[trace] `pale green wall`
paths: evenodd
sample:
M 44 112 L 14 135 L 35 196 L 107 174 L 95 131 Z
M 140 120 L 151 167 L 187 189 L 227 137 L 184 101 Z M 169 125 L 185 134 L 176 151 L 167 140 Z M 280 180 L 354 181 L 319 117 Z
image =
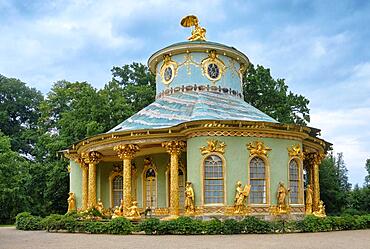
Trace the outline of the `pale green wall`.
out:
M 82 171 L 78 164 L 75 161 L 71 160 L 70 161 L 71 168 L 70 177 L 70 192 L 71 192 L 75 193 L 76 205 L 77 208 L 81 208 L 82 204 Z
M 272 149 L 268 154 L 268 158 L 270 166 L 270 196 L 271 204 L 276 203 L 276 192 L 279 182 L 283 181 L 287 187 L 288 181 L 288 162 L 289 158 L 287 148 L 301 143 L 295 140 L 279 139 L 273 138 L 232 137 L 194 137 L 187 140 L 187 163 L 188 180 L 192 182 L 194 188 L 196 205 L 201 205 L 201 196 L 202 192 L 201 185 L 201 170 L 203 157 L 200 151 L 200 147 L 207 146 L 207 140 L 218 140 L 226 144 L 225 152 L 224 156 L 226 161 L 226 179 L 225 177 L 226 186 L 227 205 L 232 205 L 234 200 L 235 190 L 235 185 L 238 180 L 242 181 L 243 185 L 248 182 L 248 168 L 249 152 L 246 146 L 249 143 L 255 141 L 263 141 L 266 145 Z

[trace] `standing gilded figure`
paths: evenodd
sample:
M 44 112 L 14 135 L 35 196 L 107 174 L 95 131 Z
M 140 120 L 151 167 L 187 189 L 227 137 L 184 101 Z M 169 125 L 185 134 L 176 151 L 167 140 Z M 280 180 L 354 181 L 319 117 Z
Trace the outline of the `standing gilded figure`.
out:
M 306 214 L 312 214 L 313 197 L 313 191 L 311 185 L 309 185 L 311 184 L 307 185 L 306 193 L 306 197 L 305 206 L 306 206 L 305 211 Z
M 191 182 L 186 182 L 185 197 L 185 206 L 184 204 L 185 209 L 185 213 L 190 214 L 194 213 L 195 209 L 194 200 L 194 191 Z
M 286 212 L 287 208 L 287 206 L 286 199 L 290 190 L 285 187 L 283 182 L 279 182 L 279 185 L 277 193 L 278 211 L 279 213 L 283 213 Z
M 69 196 L 67 200 L 68 202 L 68 212 L 72 212 L 76 210 L 76 206 L 75 195 L 73 192 L 69 192 Z
M 251 186 L 249 183 L 249 185 L 245 185 L 245 186 L 243 189 L 241 181 L 238 181 L 237 184 L 235 197 L 234 204 L 234 213 L 238 214 L 243 212 L 243 210 L 245 206 L 245 201 L 249 195 Z

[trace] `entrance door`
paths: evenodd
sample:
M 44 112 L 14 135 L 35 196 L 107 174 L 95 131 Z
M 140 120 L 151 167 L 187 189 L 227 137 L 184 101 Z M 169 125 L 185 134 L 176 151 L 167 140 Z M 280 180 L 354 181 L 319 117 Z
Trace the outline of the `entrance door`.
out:
M 146 209 L 148 207 L 152 209 L 152 210 L 156 208 L 157 204 L 157 188 L 156 173 L 154 169 L 152 168 L 148 168 L 145 174 L 145 196 L 145 205 Z

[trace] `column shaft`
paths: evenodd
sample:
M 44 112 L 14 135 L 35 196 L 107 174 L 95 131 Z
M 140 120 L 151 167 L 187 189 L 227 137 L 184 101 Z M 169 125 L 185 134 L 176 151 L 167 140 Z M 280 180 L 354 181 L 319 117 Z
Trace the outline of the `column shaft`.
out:
M 123 159 L 123 192 L 124 204 L 126 207 L 126 208 L 130 207 L 132 202 L 131 197 L 131 188 L 132 190 L 131 181 L 131 158 L 129 157 Z
M 175 152 L 172 152 L 170 156 L 171 156 L 170 161 L 171 182 L 170 183 L 170 214 L 173 215 L 179 215 L 179 189 L 178 164 L 178 160 L 179 154 Z
M 313 199 L 313 210 L 316 211 L 317 211 L 319 202 L 320 200 L 320 193 L 319 176 L 319 167 L 318 163 L 315 162 L 313 165 L 313 174 L 314 182 Z
M 88 207 L 88 168 L 87 166 L 83 166 L 81 167 L 82 171 L 82 210 L 86 210 Z
M 94 163 L 89 163 L 89 168 L 88 177 L 89 181 L 88 185 L 88 207 L 91 208 L 96 206 L 96 164 Z

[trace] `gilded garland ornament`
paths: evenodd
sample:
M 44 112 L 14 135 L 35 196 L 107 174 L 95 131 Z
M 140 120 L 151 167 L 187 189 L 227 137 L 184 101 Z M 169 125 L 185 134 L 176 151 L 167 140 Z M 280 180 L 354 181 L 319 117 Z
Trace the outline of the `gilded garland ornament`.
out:
M 225 72 L 226 68 L 225 64 L 219 59 L 216 51 L 212 49 L 209 53 L 208 57 L 201 62 L 202 70 L 202 74 L 206 76 L 213 84 L 217 81 L 221 79 L 221 78 Z
M 297 145 L 293 145 L 291 148 L 287 148 L 288 152 L 290 158 L 297 157 L 301 159 L 302 161 L 304 158 L 304 154 L 301 148 L 300 144 L 295 144 Z
M 224 154 L 226 145 L 224 142 L 221 142 L 217 140 L 211 140 L 207 141 L 207 146 L 203 146 L 200 148 L 202 156 L 210 153 L 215 152 L 222 154 Z
M 256 141 L 254 142 L 252 144 L 252 142 L 247 145 L 247 148 L 250 152 L 250 156 L 268 156 L 268 152 L 272 150 L 261 141 Z

